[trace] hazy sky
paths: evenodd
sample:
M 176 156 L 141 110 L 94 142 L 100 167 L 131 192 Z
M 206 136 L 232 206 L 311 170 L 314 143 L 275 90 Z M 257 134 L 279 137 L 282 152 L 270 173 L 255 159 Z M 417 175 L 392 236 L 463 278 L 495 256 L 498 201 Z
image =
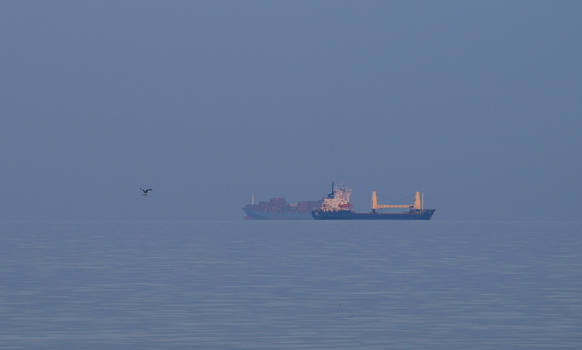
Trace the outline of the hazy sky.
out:
M 316 199 L 326 193 L 332 180 L 352 186 L 354 203 L 359 210 L 368 210 L 370 191 L 375 189 L 383 200 L 397 199 L 416 190 L 425 191 L 426 205 L 438 209 L 434 219 L 580 219 L 582 166 L 580 161 L 582 116 L 582 1 L 207 1 L 138 1 L 0 1 L 0 218 L 239 218 L 252 190 L 259 200 L 282 194 L 290 200 Z M 139 185 L 151 185 L 155 191 L 146 199 L 138 194 Z

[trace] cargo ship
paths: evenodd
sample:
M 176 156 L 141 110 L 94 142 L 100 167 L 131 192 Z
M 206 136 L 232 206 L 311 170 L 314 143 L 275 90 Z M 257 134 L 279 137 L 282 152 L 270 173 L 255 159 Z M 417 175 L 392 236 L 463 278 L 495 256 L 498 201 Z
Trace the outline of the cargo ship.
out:
M 246 215 L 244 219 L 265 220 L 312 220 L 312 212 L 321 207 L 322 200 L 314 201 L 301 201 L 288 203 L 285 198 L 280 197 L 272 198 L 268 201 L 261 201 L 256 205 L 254 199 L 254 193 L 251 196 L 251 203 L 246 205 L 242 209 Z
M 424 209 L 424 196 L 417 192 L 415 194 L 413 204 L 378 204 L 377 195 L 375 191 L 372 192 L 371 203 L 371 211 L 367 213 L 354 212 L 350 200 L 351 190 L 345 187 L 337 188 L 332 183 L 332 191 L 322 202 L 319 208 L 312 211 L 312 217 L 317 220 L 430 220 L 436 209 Z M 391 212 L 381 212 L 382 209 L 406 209 L 405 211 Z

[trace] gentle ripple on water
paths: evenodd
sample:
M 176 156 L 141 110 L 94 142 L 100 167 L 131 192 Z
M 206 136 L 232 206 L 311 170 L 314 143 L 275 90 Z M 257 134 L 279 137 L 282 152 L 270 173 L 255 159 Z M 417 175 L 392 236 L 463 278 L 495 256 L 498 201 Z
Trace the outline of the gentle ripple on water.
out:
M 30 223 L 0 222 L 0 349 L 141 349 L 146 348 L 193 349 L 518 349 L 582 349 L 582 224 L 578 222 L 428 222 L 424 223 L 374 222 L 277 222 L 144 221 L 138 222 L 60 222 Z

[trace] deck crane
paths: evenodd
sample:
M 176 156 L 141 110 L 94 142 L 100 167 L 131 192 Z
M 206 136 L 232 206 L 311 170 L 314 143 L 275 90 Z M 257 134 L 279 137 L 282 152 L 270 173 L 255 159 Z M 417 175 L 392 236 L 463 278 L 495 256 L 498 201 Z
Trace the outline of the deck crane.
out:
M 378 209 L 395 209 L 399 208 L 404 209 L 409 209 L 422 210 L 424 207 L 423 194 L 421 199 L 421 193 L 417 192 L 416 191 L 415 196 L 414 203 L 410 204 L 378 204 L 377 196 L 376 191 L 372 191 L 371 204 L 371 208 L 374 212 Z

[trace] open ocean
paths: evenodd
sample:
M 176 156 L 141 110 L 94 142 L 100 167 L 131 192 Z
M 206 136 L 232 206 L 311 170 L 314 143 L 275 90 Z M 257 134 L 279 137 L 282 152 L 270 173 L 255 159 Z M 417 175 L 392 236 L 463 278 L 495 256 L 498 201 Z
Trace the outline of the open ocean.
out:
M 96 221 L 0 222 L 0 349 L 526 349 L 582 349 L 582 222 L 463 222 L 449 221 L 411 222 L 345 222 L 287 221 L 257 222 L 240 220 L 234 221 Z

